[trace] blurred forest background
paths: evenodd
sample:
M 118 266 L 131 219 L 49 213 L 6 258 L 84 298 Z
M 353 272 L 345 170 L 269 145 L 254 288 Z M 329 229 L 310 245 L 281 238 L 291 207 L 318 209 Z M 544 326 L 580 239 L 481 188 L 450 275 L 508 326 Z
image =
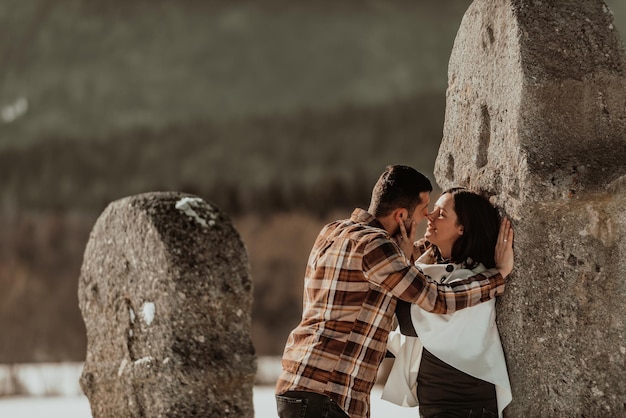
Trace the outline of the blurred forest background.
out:
M 119 198 L 148 191 L 173 190 L 195 193 L 229 213 L 248 248 L 254 284 L 253 339 L 259 355 L 280 355 L 289 330 L 299 321 L 304 263 L 317 232 L 327 220 L 347 217 L 354 206 L 367 207 L 372 184 L 388 163 L 410 164 L 431 177 L 443 126 L 448 61 L 454 38 L 469 0 L 408 0 L 295 2 L 284 0 L 222 2 L 193 0 L 1 0 L 0 5 L 0 273 L 0 363 L 84 361 L 86 347 L 85 328 L 78 308 L 77 286 L 82 256 L 91 228 L 108 203 Z M 626 1 L 608 0 L 622 38 L 626 32 Z

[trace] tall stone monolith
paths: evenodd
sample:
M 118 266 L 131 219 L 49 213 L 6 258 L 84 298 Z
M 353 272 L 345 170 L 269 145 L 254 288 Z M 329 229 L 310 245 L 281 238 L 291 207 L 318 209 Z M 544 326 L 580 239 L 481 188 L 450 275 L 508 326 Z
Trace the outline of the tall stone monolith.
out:
M 507 359 L 514 400 L 504 412 L 509 417 L 626 417 L 626 128 L 626 59 L 622 40 L 613 25 L 613 16 L 602 0 L 475 0 L 466 12 L 457 35 L 449 63 L 446 114 L 443 139 L 436 162 L 435 177 L 441 188 L 462 185 L 486 191 L 514 222 L 516 265 L 506 292 L 498 304 L 498 322 Z
M 97 220 L 86 247 L 79 283 L 79 304 L 86 325 L 88 341 L 86 360 L 80 383 L 89 400 L 93 418 L 116 417 L 254 417 L 252 393 L 256 366 L 255 353 L 250 337 L 252 287 L 246 250 L 237 232 L 226 215 L 217 208 L 195 196 L 172 192 L 134 195 L 111 203 Z

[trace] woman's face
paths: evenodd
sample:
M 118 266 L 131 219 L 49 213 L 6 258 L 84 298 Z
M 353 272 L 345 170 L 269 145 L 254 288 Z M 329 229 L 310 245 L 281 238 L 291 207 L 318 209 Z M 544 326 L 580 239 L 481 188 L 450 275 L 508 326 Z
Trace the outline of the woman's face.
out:
M 463 234 L 463 226 L 456 223 L 458 219 L 454 207 L 454 199 L 451 194 L 447 193 L 439 197 L 435 204 L 433 211 L 427 217 L 427 228 L 424 237 L 433 244 L 437 246 L 444 258 L 450 258 L 454 242 Z

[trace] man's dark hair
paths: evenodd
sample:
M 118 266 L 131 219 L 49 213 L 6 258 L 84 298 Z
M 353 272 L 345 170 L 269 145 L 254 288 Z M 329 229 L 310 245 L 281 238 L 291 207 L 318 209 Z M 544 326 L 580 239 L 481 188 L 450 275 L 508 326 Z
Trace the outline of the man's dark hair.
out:
M 499 218 L 497 210 L 491 204 L 486 197 L 463 188 L 458 187 L 446 190 L 442 194 L 450 193 L 454 201 L 454 210 L 457 216 L 457 223 L 463 226 L 463 233 L 453 244 L 451 255 L 451 261 L 458 263 L 464 263 L 469 257 L 475 262 L 481 263 L 487 268 L 495 267 L 494 252 L 499 230 Z
M 411 167 L 402 165 L 389 165 L 379 178 L 373 189 L 370 206 L 370 210 L 375 217 L 383 217 L 389 214 L 394 210 L 398 208 L 403 208 L 408 210 L 411 215 L 414 210 L 421 201 L 420 193 L 427 192 L 432 192 L 432 185 L 428 178 Z

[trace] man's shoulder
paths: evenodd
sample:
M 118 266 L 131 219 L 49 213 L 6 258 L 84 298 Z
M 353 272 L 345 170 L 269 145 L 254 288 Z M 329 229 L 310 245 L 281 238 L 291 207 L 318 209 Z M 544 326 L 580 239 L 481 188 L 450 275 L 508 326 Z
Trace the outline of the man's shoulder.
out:
M 359 222 L 355 222 L 349 219 L 339 223 L 334 227 L 334 231 L 329 235 L 333 235 L 337 239 L 345 239 L 364 244 L 380 240 L 389 241 L 391 236 L 382 228 L 376 225 L 373 225 L 369 223 Z
M 375 218 L 362 209 L 355 209 L 350 218 L 342 219 L 333 221 L 325 225 L 321 231 L 321 235 L 329 236 L 342 237 L 348 239 L 370 239 L 382 238 L 389 239 L 388 234 L 376 220 Z

